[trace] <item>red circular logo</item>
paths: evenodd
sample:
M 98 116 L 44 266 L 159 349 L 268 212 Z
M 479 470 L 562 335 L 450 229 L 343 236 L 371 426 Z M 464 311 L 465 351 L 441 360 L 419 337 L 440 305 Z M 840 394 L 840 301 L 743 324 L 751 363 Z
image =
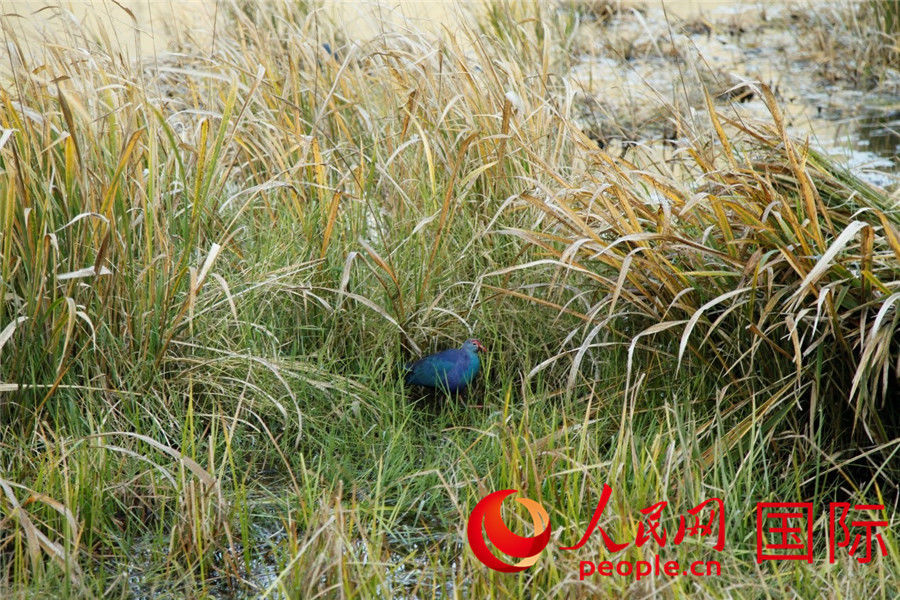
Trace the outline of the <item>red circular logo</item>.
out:
M 517 492 L 514 488 L 491 493 L 480 501 L 471 512 L 467 525 L 467 535 L 470 547 L 477 558 L 488 567 L 497 571 L 508 573 L 523 571 L 535 563 L 540 553 L 549 541 L 551 530 L 549 515 L 542 505 L 528 498 L 516 498 L 516 502 L 522 505 L 529 511 L 534 527 L 534 535 L 530 537 L 516 535 L 509 530 L 501 516 L 501 506 L 504 498 Z M 523 560 L 515 564 L 510 564 L 496 557 L 486 545 L 485 535 L 498 550 L 506 554 Z

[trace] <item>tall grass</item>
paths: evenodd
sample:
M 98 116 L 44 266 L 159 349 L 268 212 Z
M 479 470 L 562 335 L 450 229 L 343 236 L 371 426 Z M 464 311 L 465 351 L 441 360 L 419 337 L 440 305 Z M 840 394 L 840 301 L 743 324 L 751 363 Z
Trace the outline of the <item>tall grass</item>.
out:
M 859 577 L 849 557 L 833 565 L 754 565 L 751 520 L 755 501 L 834 498 L 879 501 L 896 470 L 897 424 L 890 410 L 898 370 L 898 213 L 887 198 L 789 138 L 769 91 L 770 124 L 730 120 L 709 103 L 707 129 L 694 128 L 676 163 L 628 162 L 601 151 L 574 125 L 575 93 L 562 76 L 577 18 L 542 4 L 504 5 L 446 38 L 390 31 L 366 44 L 350 43 L 311 4 L 224 3 L 211 55 L 185 46 L 146 65 L 131 65 L 100 42 L 85 55 L 75 43 L 48 46 L 42 58 L 17 66 L 0 91 L 0 458 L 0 593 L 22 597 L 239 594 L 296 597 L 691 595 L 717 597 L 769 595 L 894 595 L 899 567 L 895 534 L 884 532 L 891 553 Z M 581 557 L 556 550 L 582 531 L 604 482 L 616 488 L 603 524 L 616 539 L 634 539 L 636 510 L 665 499 L 675 515 L 719 493 L 727 499 L 727 576 L 717 579 L 577 581 L 577 561 L 603 552 L 593 538 Z M 556 532 L 544 558 L 519 579 L 490 574 L 463 546 L 465 518 L 480 496 L 510 486 L 547 506 Z M 396 367 L 410 356 L 450 345 L 474 334 L 490 345 L 482 380 L 461 403 L 408 396 Z M 685 561 L 718 556 L 701 543 L 668 550 Z M 622 558 L 645 559 L 652 549 L 631 547 Z M 865 477 L 848 470 L 856 464 L 872 465 Z
M 538 228 L 507 230 L 500 233 L 525 239 L 545 252 L 565 295 L 597 298 L 584 313 L 584 327 L 573 338 L 571 388 L 578 368 L 595 347 L 604 347 L 616 334 L 628 344 L 629 361 L 638 347 L 671 358 L 677 371 L 686 361 L 723 374 L 722 383 L 734 402 L 724 410 L 729 417 L 743 416 L 724 437 L 715 436 L 715 445 L 731 445 L 741 438 L 751 420 L 774 426 L 790 413 L 790 402 L 799 402 L 810 420 L 801 428 L 813 437 L 825 423 L 826 438 L 846 442 L 855 435 L 870 443 L 885 444 L 897 435 L 889 401 L 897 394 L 898 295 L 900 214 L 889 198 L 829 164 L 820 155 L 789 140 L 772 92 L 763 87 L 775 124 L 759 128 L 710 112 L 716 136 L 686 150 L 694 164 L 692 187 L 684 189 L 674 180 L 649 173 L 624 171 L 603 151 L 590 152 L 596 170 L 573 182 L 559 176 L 561 184 L 522 197 L 546 216 Z

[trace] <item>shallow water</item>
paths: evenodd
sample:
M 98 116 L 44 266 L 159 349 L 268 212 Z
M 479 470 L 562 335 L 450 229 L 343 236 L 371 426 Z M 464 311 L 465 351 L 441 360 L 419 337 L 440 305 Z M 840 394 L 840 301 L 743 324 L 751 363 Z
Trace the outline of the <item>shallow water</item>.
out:
M 785 3 L 702 2 L 703 10 L 686 19 L 673 17 L 673 5 L 648 5 L 644 11 L 622 11 L 603 24 L 590 25 L 571 72 L 573 81 L 583 90 L 582 127 L 600 143 L 651 144 L 678 137 L 668 130 L 673 112 L 686 120 L 705 113 L 704 86 L 716 97 L 718 110 L 737 119 L 757 119 L 771 123 L 771 115 L 752 82 L 763 82 L 774 91 L 790 133 L 849 167 L 856 175 L 872 184 L 893 189 L 898 183 L 898 95 L 900 72 L 892 71 L 888 84 L 866 92 L 828 81 L 826 56 L 807 46 L 807 41 L 793 30 L 794 21 L 808 16 Z
M 363 540 L 352 541 L 346 548 L 346 561 L 362 566 L 373 565 L 385 573 L 385 579 L 377 587 L 378 598 L 420 598 L 423 590 L 427 592 L 426 597 L 454 597 L 454 592 L 465 592 L 455 588 L 458 561 L 449 561 L 444 572 L 436 573 L 426 557 L 435 553 L 431 547 L 439 545 L 457 554 L 464 551 L 462 540 L 449 533 L 423 533 L 423 528 L 411 524 L 397 527 L 386 539 L 381 556 L 372 556 Z M 212 598 L 243 600 L 257 597 L 264 591 L 273 586 L 269 598 L 283 598 L 278 581 L 291 557 L 285 555 L 287 534 L 282 525 L 269 518 L 266 525 L 251 526 L 249 539 L 245 542 L 252 550 L 252 557 L 247 565 L 243 561 L 244 544 L 236 543 L 236 555 L 232 561 L 226 561 L 222 551 L 216 551 L 212 564 L 222 572 L 205 581 L 206 591 Z M 129 597 L 144 600 L 183 597 L 188 590 L 181 589 L 180 582 L 158 571 L 165 562 L 160 556 L 168 546 L 168 538 L 148 536 L 134 544 L 131 561 L 125 568 Z M 223 575 L 234 569 L 225 567 L 226 563 L 238 566 L 240 572 L 232 576 Z M 110 577 L 115 578 L 119 573 L 121 565 L 110 565 Z

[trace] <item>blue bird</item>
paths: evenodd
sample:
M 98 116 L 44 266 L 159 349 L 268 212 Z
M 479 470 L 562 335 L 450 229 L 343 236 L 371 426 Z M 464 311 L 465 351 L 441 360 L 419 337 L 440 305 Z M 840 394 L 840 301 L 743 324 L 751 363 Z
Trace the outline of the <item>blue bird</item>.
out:
M 326 42 L 321 44 L 322 47 L 328 55 L 332 58 L 337 62 L 340 62 L 340 60 L 337 52 L 333 50 L 329 43 Z
M 456 393 L 465 389 L 480 371 L 482 365 L 477 353 L 487 351 L 480 341 L 476 339 L 468 339 L 459 349 L 449 349 L 428 356 L 406 365 L 405 383 L 438 389 L 450 393 Z

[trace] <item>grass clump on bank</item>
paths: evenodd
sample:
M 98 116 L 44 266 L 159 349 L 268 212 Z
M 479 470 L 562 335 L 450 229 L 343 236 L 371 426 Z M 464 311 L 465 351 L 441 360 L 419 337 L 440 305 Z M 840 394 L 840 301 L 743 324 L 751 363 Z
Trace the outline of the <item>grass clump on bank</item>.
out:
M 815 16 L 810 15 L 811 44 L 829 58 L 819 66 L 825 77 L 837 81 L 848 81 L 865 89 L 884 88 L 897 92 L 899 74 L 896 65 L 900 63 L 900 8 L 899 0 L 868 0 L 861 2 L 848 2 L 831 5 Z
M 888 407 L 897 374 L 898 216 L 883 194 L 852 179 L 787 137 L 773 100 L 770 126 L 730 122 L 710 105 L 708 130 L 696 131 L 674 167 L 633 163 L 604 154 L 573 124 L 574 96 L 561 76 L 560 40 L 572 28 L 565 15 L 525 5 L 523 19 L 494 18 L 441 43 L 425 35 L 386 34 L 365 45 L 348 44 L 306 5 L 226 5 L 211 56 L 185 50 L 137 69 L 105 49 L 52 48 L 39 64 L 18 67 L 0 93 L 0 262 L 4 299 L 0 315 L 0 590 L 18 596 L 251 595 L 372 597 L 404 595 L 521 596 L 654 594 L 718 597 L 785 592 L 809 598 L 826 589 L 848 596 L 893 595 L 898 568 L 895 536 L 883 532 L 891 554 L 857 577 L 852 562 L 754 565 L 752 519 L 756 501 L 880 501 L 896 469 L 897 432 Z M 558 551 L 583 531 L 604 482 L 615 488 L 602 524 L 616 540 L 634 539 L 636 510 L 667 499 L 671 518 L 717 494 L 727 501 L 727 555 L 698 542 L 667 548 L 673 559 L 723 561 L 722 578 L 631 581 L 627 578 L 578 581 L 578 560 L 603 555 L 596 537 L 577 555 Z M 483 494 L 512 486 L 549 509 L 555 536 L 538 565 L 516 579 L 490 573 L 464 548 L 464 519 Z M 462 401 L 436 406 L 410 398 L 397 367 L 409 356 L 454 344 L 472 333 L 490 345 L 482 382 Z M 619 558 L 644 561 L 659 549 L 631 547 Z

